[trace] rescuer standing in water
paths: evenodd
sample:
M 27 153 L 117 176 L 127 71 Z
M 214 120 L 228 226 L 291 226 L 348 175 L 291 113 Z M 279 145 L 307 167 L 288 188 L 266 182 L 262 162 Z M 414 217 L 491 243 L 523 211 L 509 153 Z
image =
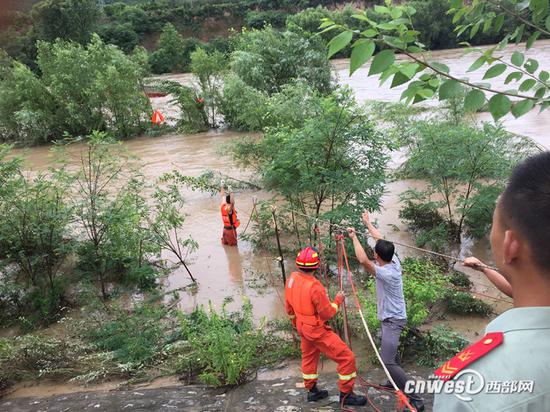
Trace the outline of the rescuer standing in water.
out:
M 355 355 L 333 330 L 325 323 L 335 315 L 345 298 L 342 291 L 338 292 L 333 303 L 329 300 L 327 292 L 319 280 L 314 275 L 320 264 L 318 252 L 314 247 L 307 247 L 298 254 L 296 261 L 296 265 L 299 271 L 292 273 L 285 286 L 285 302 L 286 310 L 298 332 L 301 338 L 302 364 L 302 371 L 305 388 L 309 391 L 307 397 L 308 402 L 318 401 L 327 397 L 328 392 L 317 387 L 318 374 L 317 369 L 319 358 L 321 353 L 337 363 L 337 369 L 339 380 L 340 404 L 364 406 L 368 400 L 364 396 L 356 395 L 353 391 L 356 375 Z
M 220 190 L 222 199 L 220 207 L 223 224 L 222 243 L 224 245 L 233 246 L 237 246 L 237 234 L 236 230 L 240 225 L 235 207 L 234 194 L 230 193 L 226 195 L 223 185 Z

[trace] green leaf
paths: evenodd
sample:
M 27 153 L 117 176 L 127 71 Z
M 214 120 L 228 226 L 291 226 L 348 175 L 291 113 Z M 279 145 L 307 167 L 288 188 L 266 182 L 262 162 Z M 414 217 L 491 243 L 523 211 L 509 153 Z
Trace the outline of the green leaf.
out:
M 383 50 L 375 56 L 372 62 L 369 72 L 369 76 L 383 72 L 395 62 L 395 54 L 393 50 Z
M 485 103 L 485 95 L 482 91 L 477 89 L 472 89 L 466 96 L 464 103 L 464 109 L 468 112 L 476 112 L 482 108 Z
M 507 96 L 500 94 L 495 94 L 489 101 L 489 110 L 496 121 L 505 115 L 510 111 L 512 105 L 510 100 Z
M 543 82 L 547 82 L 550 77 L 550 74 L 546 71 L 542 70 L 539 74 L 539 79 Z
M 550 15 L 548 16 L 547 17 L 545 21 L 545 26 L 548 31 L 550 31 Z
M 371 28 L 369 28 L 361 33 L 363 36 L 368 37 L 374 37 L 378 35 L 378 31 Z
M 501 30 L 503 26 L 505 19 L 505 14 L 503 13 L 496 18 L 494 27 L 494 31 L 495 33 L 499 33 Z
M 415 63 L 405 63 L 401 65 L 400 64 L 399 70 L 406 76 L 410 79 L 417 73 L 417 68 L 418 70 L 419 65 Z
M 398 7 L 391 9 L 391 13 L 390 11 L 391 16 L 393 19 L 397 19 L 401 17 L 403 13 L 403 11 L 399 8 Z
M 350 76 L 358 69 L 366 63 L 372 56 L 375 50 L 375 43 L 371 40 L 357 45 L 352 49 L 350 64 Z
M 512 64 L 519 67 L 520 66 L 524 63 L 525 58 L 524 54 L 516 51 L 512 54 L 511 60 Z
M 534 86 L 535 86 L 536 82 L 534 79 L 528 79 L 524 81 L 523 81 L 520 86 L 519 89 L 520 91 L 525 92 L 529 90 Z
M 506 70 L 507 66 L 505 64 L 499 63 L 501 64 L 496 64 L 492 66 L 488 69 L 483 77 L 483 79 L 488 79 L 496 77 L 500 75 Z
M 468 68 L 467 72 L 471 72 L 476 70 L 480 68 L 486 61 L 486 56 L 482 55 Z
M 481 23 L 482 22 L 477 22 L 472 28 L 470 34 L 470 39 L 474 38 L 477 33 L 479 30 Z
M 379 14 L 390 14 L 390 10 L 386 7 L 385 6 L 375 5 L 374 7 L 374 11 Z
M 528 59 L 524 66 L 524 67 L 528 73 L 532 74 L 538 69 L 539 65 L 538 61 L 533 59 Z
M 444 64 L 434 61 L 429 64 L 434 68 L 438 70 L 447 74 L 451 71 L 450 70 L 448 66 Z
M 328 44 L 329 48 L 328 54 L 328 58 L 332 57 L 332 56 L 345 47 L 351 42 L 353 35 L 352 31 L 344 31 L 330 40 Z
M 549 0 L 531 0 L 529 3 L 529 7 L 533 12 L 535 14 L 540 14 L 545 13 L 549 6 Z
M 525 100 L 520 101 L 513 104 L 511 111 L 514 117 L 518 118 L 519 117 L 525 114 L 531 110 L 534 106 L 535 104 L 533 100 L 529 99 L 525 99 Z
M 390 86 L 390 88 L 393 88 L 403 84 L 409 81 L 411 79 L 401 72 L 397 72 L 394 76 L 392 82 Z
M 535 97 L 540 99 L 540 98 L 544 97 L 544 96 L 548 90 L 545 86 L 540 86 L 536 91 L 535 93 Z
M 535 41 L 537 40 L 541 33 L 539 31 L 535 31 L 529 38 L 526 43 L 526 49 L 530 49 Z
M 440 86 L 439 91 L 439 99 L 444 100 L 461 94 L 463 90 L 463 86 L 455 80 L 450 79 L 446 81 Z
M 508 84 L 513 81 L 517 81 L 521 79 L 523 75 L 521 72 L 512 72 L 507 76 L 505 80 L 505 84 Z

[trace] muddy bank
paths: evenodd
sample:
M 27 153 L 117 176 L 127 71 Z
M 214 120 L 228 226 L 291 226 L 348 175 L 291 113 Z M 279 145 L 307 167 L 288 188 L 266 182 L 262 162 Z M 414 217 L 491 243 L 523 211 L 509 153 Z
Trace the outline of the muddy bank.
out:
M 306 392 L 302 387 L 298 364 L 294 362 L 273 369 L 260 371 L 255 380 L 236 388 L 209 389 L 202 386 L 190 386 L 172 385 L 160 388 L 137 388 L 129 390 L 111 391 L 83 392 L 53 396 L 44 398 L 28 397 L 6 399 L 0 402 L 0 410 L 8 410 L 15 412 L 46 411 L 50 412 L 73 411 L 100 411 L 117 412 L 122 410 L 155 411 L 176 411 L 203 412 L 234 411 L 311 412 L 316 411 L 335 412 L 340 410 L 338 402 L 338 392 L 335 373 L 325 361 L 325 369 L 320 375 L 319 385 L 329 391 L 329 398 L 317 403 L 309 403 L 305 402 Z M 395 411 L 395 397 L 390 394 L 369 389 L 368 394 L 375 405 L 382 411 Z M 381 368 L 372 368 L 362 375 L 371 382 L 380 383 L 385 379 Z M 413 377 L 427 379 L 433 371 L 428 368 L 412 367 L 408 369 Z M 431 411 L 433 396 L 425 396 L 426 411 Z M 355 391 L 367 393 L 367 389 L 357 383 Z M 358 411 L 366 408 L 357 408 Z

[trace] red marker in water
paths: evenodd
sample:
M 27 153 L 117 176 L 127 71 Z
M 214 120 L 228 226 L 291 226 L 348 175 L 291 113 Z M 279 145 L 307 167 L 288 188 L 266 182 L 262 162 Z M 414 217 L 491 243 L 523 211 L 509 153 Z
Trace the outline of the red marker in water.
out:
M 153 124 L 160 125 L 163 123 L 164 123 L 165 119 L 161 112 L 157 110 L 153 112 L 152 120 Z

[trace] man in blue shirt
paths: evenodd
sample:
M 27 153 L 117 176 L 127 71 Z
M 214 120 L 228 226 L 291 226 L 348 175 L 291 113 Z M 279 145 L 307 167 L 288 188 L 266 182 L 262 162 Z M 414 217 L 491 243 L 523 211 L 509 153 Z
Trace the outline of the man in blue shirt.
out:
M 371 261 L 368 257 L 359 241 L 353 228 L 348 229 L 349 236 L 353 241 L 356 256 L 367 272 L 375 276 L 377 301 L 377 316 L 381 323 L 382 332 L 381 357 L 392 377 L 399 389 L 404 390 L 405 385 L 409 378 L 401 367 L 397 353 L 400 336 L 407 323 L 406 308 L 403 292 L 402 271 L 400 262 L 395 253 L 394 244 L 383 239 L 378 229 L 374 227 L 370 221 L 368 213 L 365 211 L 362 216 L 363 220 L 371 235 L 376 241 L 374 252 L 375 261 Z M 422 398 L 415 394 L 408 394 L 411 404 L 419 411 L 425 410 Z

